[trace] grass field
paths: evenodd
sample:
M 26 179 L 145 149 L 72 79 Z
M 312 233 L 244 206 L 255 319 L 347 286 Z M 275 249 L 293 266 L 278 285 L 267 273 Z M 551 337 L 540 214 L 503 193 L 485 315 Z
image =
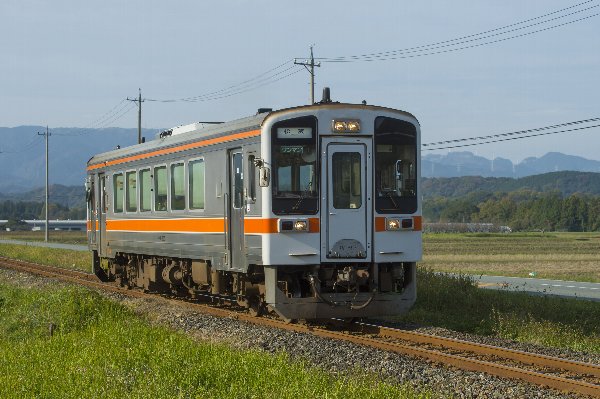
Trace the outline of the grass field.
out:
M 2 398 L 281 398 L 430 398 L 432 393 L 416 393 L 412 388 L 380 382 L 372 375 L 359 374 L 337 375 L 291 360 L 285 354 L 273 355 L 251 350 L 235 350 L 223 345 L 200 342 L 162 327 L 152 326 L 122 306 L 101 297 L 96 293 L 80 288 L 56 289 L 18 288 L 0 283 L 0 394 Z M 51 322 L 55 327 L 53 334 L 48 331 Z
M 91 271 L 91 253 L 87 252 L 52 248 L 33 246 L 10 244 L 0 244 L 0 256 L 54 266 L 82 270 L 87 271 Z
M 423 241 L 424 251 L 422 266 L 432 270 L 456 273 L 499 275 L 523 277 L 528 277 L 531 272 L 538 278 L 546 278 L 579 281 L 600 282 L 600 233 L 512 233 L 510 234 L 426 234 Z
M 600 305 L 596 302 L 548 296 L 532 296 L 526 293 L 479 289 L 474 283 L 473 279 L 466 276 L 450 276 L 419 268 L 417 278 L 417 302 L 409 313 L 396 319 L 408 322 L 447 328 L 458 331 L 499 337 L 551 347 L 568 348 L 579 351 L 600 353 Z

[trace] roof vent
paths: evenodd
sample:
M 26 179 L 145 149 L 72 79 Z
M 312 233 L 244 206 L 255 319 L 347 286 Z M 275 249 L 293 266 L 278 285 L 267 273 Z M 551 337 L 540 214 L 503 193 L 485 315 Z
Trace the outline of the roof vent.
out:
M 172 135 L 173 131 L 173 129 L 168 129 L 159 133 L 159 138 L 162 138 L 167 137 Z
M 257 113 L 258 114 L 271 112 L 274 110 L 271 108 L 258 108 Z

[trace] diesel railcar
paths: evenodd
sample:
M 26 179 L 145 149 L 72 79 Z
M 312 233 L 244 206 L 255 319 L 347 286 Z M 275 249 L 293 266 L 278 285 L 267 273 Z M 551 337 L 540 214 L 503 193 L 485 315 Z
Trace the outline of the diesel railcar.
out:
M 233 298 L 254 313 L 274 312 L 284 319 L 351 318 L 403 314 L 416 300 L 416 263 L 422 255 L 421 226 L 419 123 L 413 115 L 403 111 L 372 105 L 335 103 L 326 98 L 319 103 L 280 110 L 261 109 L 257 115 L 221 124 L 193 124 L 164 131 L 153 140 L 93 156 L 87 164 L 88 243 L 93 255 L 93 270 L 99 278 L 146 290 L 194 296 L 205 294 Z

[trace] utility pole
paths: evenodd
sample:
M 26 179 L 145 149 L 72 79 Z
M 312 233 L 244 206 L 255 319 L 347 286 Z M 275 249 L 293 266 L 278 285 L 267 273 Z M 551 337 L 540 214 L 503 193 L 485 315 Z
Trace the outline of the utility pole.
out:
M 41 136 L 45 136 L 45 159 L 46 164 L 45 187 L 45 242 L 48 242 L 49 238 L 49 163 L 48 152 L 49 136 L 51 135 L 48 130 L 48 125 L 45 133 L 36 133 Z
M 141 126 L 141 121 L 142 103 L 146 100 L 141 98 L 141 88 L 139 88 L 139 94 L 137 99 L 135 98 L 130 99 L 128 96 L 127 99 L 129 101 L 136 102 L 138 106 L 138 144 L 143 142 L 142 141 Z
M 315 63 L 313 53 L 313 47 L 311 44 L 310 49 L 310 61 L 307 60 L 300 62 L 295 59 L 293 64 L 304 66 L 310 74 L 311 80 L 311 90 L 310 95 L 311 101 L 311 105 L 315 103 L 314 98 L 314 84 L 315 86 L 314 78 L 315 74 L 314 67 L 321 67 L 320 62 Z

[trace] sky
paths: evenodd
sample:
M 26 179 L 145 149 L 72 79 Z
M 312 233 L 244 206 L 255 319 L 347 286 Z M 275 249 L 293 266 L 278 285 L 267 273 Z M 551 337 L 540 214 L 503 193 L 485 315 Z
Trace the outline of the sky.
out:
M 419 118 L 424 143 L 519 131 L 600 117 L 600 15 L 600 0 L 520 0 L 456 1 L 426 0 L 417 2 L 334 0 L 327 1 L 239 0 L 223 1 L 165 0 L 52 0 L 1 0 L 0 7 L 0 126 L 41 125 L 53 127 L 137 127 L 137 106 L 125 98 L 135 98 L 142 89 L 142 127 L 147 128 L 166 128 L 198 121 L 226 121 L 254 114 L 259 107 L 283 108 L 309 103 L 309 72 L 292 61 L 308 58 L 310 45 L 321 66 L 316 69 L 316 100 L 320 99 L 323 86 L 331 87 L 333 101 L 374 104 L 405 110 Z M 554 151 L 600 160 L 600 127 L 579 131 L 433 152 L 468 150 L 487 157 L 503 157 L 516 161 Z M 384 52 L 379 58 L 360 58 L 353 62 L 326 62 L 338 57 L 345 57 Z M 501 30 L 493 30 L 545 15 L 549 16 Z M 188 101 L 150 101 L 188 98 Z M 401 54 L 390 51 L 414 48 Z

